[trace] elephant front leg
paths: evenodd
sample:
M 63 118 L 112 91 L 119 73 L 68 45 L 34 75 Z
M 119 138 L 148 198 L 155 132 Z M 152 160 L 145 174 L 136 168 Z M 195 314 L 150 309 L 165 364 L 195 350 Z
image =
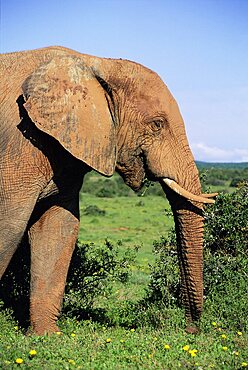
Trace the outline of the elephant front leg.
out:
M 53 206 L 44 213 L 41 217 L 31 228 L 29 234 L 31 249 L 31 277 L 30 300 L 30 311 L 31 331 L 38 335 L 59 331 L 56 322 L 60 312 L 67 274 L 71 258 L 77 238 L 79 225 L 79 220 L 71 212 L 64 208 L 57 206 Z

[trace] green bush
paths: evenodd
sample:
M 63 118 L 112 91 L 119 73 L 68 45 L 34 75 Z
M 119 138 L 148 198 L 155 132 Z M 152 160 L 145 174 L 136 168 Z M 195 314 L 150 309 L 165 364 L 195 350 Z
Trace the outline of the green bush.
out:
M 147 298 L 149 302 L 151 302 L 168 307 L 173 306 L 179 303 L 180 294 L 179 277 L 179 270 L 177 254 L 176 243 L 176 237 L 174 229 L 171 230 L 168 237 L 162 236 L 159 241 L 154 241 L 153 246 L 153 252 L 156 257 L 154 265 L 150 265 L 151 271 L 150 281 L 147 290 Z
M 245 181 L 244 178 L 240 177 L 236 177 L 232 179 L 230 183 L 230 187 L 238 187 L 240 183 L 244 182 Z
M 94 205 L 90 205 L 84 208 L 83 212 L 85 215 L 98 216 L 104 216 L 106 213 L 106 211 L 99 208 L 98 206 Z
M 232 194 L 220 194 L 217 198 L 216 202 L 212 207 L 208 207 L 205 213 L 206 220 L 204 250 L 204 281 L 206 300 L 206 306 L 213 314 L 218 315 L 227 325 L 231 323 L 238 329 L 243 330 L 247 329 L 247 318 L 248 312 L 247 307 L 248 287 L 247 282 L 248 260 L 248 183 L 244 183 Z
M 91 310 L 94 300 L 99 296 L 107 296 L 112 290 L 113 282 L 118 281 L 124 283 L 128 280 L 130 272 L 130 265 L 136 258 L 136 250 L 127 249 L 124 253 L 120 253 L 120 241 L 115 247 L 113 244 L 106 240 L 104 245 L 98 246 L 93 243 L 78 245 L 74 252 L 69 270 L 68 275 L 64 299 L 63 311 L 68 315 L 75 316 L 84 316 L 86 312 Z
M 210 250 L 213 254 L 218 252 L 219 255 L 227 255 L 236 256 L 240 254 L 243 255 L 247 255 L 248 247 L 248 183 L 244 183 L 232 194 L 220 194 L 217 198 L 216 203 L 212 206 L 207 208 L 205 212 L 205 250 Z

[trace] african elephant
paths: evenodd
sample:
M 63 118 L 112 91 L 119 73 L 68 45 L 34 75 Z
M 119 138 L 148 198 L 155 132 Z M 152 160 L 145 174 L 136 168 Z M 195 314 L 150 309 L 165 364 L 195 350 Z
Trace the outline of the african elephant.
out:
M 183 301 L 186 313 L 187 332 L 195 332 L 202 310 L 203 298 L 202 255 L 203 233 L 202 203 L 213 203 L 213 194 L 202 194 L 198 173 L 186 136 L 183 120 L 176 102 L 168 89 L 156 73 L 141 65 L 131 61 L 100 58 L 83 54 L 61 47 L 51 47 L 36 50 L 1 55 L 0 162 L 0 277 L 4 273 L 24 233 L 28 231 L 31 255 L 30 321 L 33 332 L 39 335 L 58 331 L 56 321 L 59 314 L 69 265 L 77 237 L 79 225 L 79 194 L 85 174 L 93 169 L 105 176 L 112 176 L 115 170 L 123 177 L 125 183 L 134 190 L 140 189 L 145 178 L 160 182 L 173 210 L 176 228 Z

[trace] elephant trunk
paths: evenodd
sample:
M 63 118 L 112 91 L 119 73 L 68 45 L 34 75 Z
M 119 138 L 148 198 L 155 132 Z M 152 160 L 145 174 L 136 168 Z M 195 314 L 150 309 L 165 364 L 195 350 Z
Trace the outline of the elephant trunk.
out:
M 181 279 L 181 286 L 182 298 L 185 309 L 187 325 L 187 331 L 191 332 L 196 331 L 192 324 L 197 322 L 200 318 L 203 305 L 203 218 L 201 214 L 197 214 L 193 209 L 173 209 L 177 239 L 177 245 Z
M 197 325 L 201 315 L 203 304 L 203 226 L 202 205 L 188 200 L 179 194 L 172 190 L 163 181 L 162 186 L 171 205 L 174 217 L 177 240 L 177 246 L 181 280 L 181 287 L 182 301 L 185 309 L 187 326 L 186 331 L 192 333 L 198 332 Z

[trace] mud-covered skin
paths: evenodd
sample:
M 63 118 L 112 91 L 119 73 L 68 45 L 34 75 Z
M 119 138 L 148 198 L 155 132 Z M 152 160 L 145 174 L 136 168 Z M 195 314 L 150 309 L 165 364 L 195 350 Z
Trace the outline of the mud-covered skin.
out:
M 141 65 L 131 61 L 100 58 L 83 54 L 61 47 L 53 47 L 31 51 L 1 55 L 0 62 L 1 83 L 0 88 L 0 215 L 0 276 L 3 274 L 25 231 L 28 231 L 31 250 L 31 291 L 30 312 L 31 328 L 37 335 L 57 331 L 56 321 L 60 310 L 68 268 L 78 232 L 79 218 L 79 193 L 85 173 L 93 169 L 106 176 L 111 176 L 115 170 L 122 176 L 126 184 L 136 191 L 140 188 L 145 178 L 160 182 L 163 177 L 175 180 L 180 186 L 197 195 L 201 194 L 199 177 L 188 143 L 182 118 L 176 102 L 166 86 L 156 73 Z M 202 307 L 202 250 L 203 218 L 198 204 L 193 204 L 163 186 L 173 209 L 176 226 L 183 297 L 189 333 L 195 331 L 194 323 L 200 318 Z

